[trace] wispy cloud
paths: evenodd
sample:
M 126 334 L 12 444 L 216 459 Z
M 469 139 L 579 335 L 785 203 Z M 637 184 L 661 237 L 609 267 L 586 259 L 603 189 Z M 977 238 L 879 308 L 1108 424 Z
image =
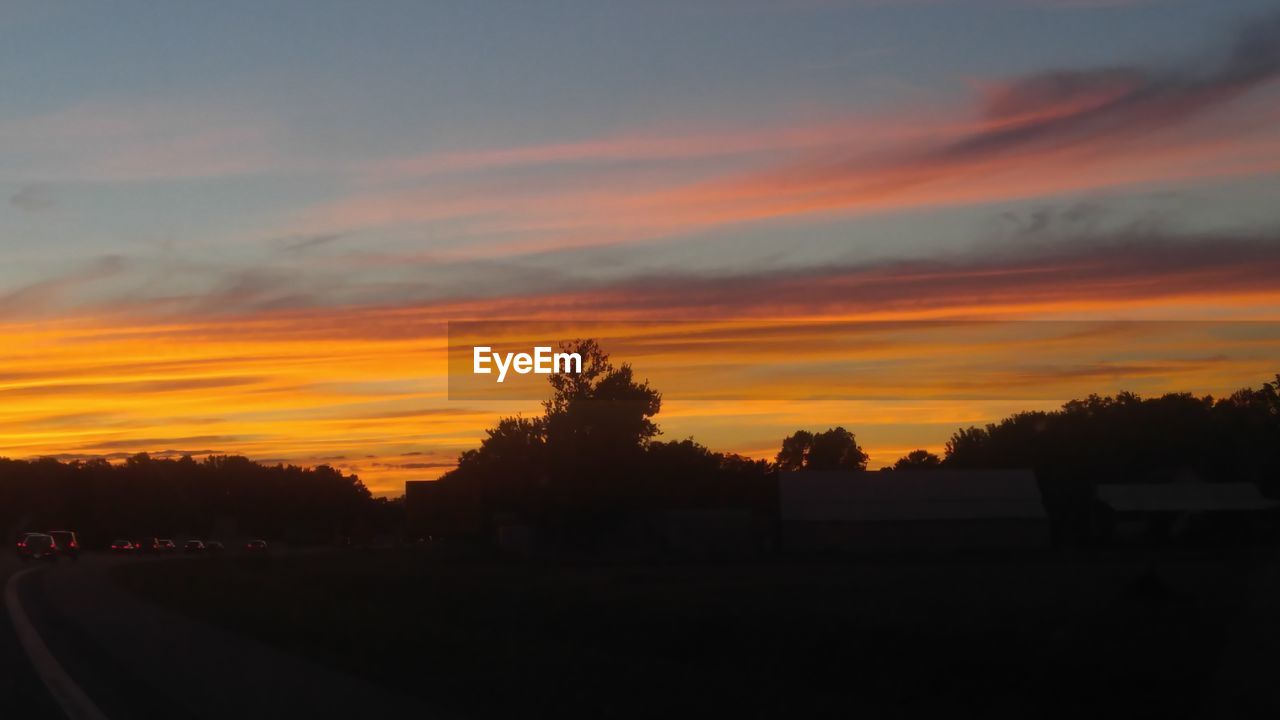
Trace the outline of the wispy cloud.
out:
M 290 253 L 301 253 L 333 244 L 344 237 L 344 233 L 329 233 L 312 235 L 281 238 L 277 240 L 277 244 L 282 251 Z
M 32 183 L 24 186 L 10 197 L 10 205 L 26 212 L 33 213 L 50 209 L 56 206 L 56 201 L 51 188 L 47 184 Z
M 271 119 L 213 102 L 166 99 L 92 100 L 42 114 L 9 119 L 0 123 L 0 130 L 6 161 L 0 177 L 24 183 L 35 177 L 50 181 L 93 182 L 165 180 L 240 175 L 278 168 L 283 164 L 279 149 L 280 127 Z
M 959 162 L 1001 154 L 1059 149 L 1079 145 L 1107 145 L 1174 125 L 1195 115 L 1221 105 L 1275 79 L 1280 72 L 1280 14 L 1246 25 L 1232 41 L 1224 57 L 1207 71 L 1197 68 L 1162 71 L 1137 67 L 1121 67 L 1086 70 L 1054 70 L 991 86 L 981 108 L 991 127 L 949 143 L 926 154 L 925 162 Z
M 922 109 L 878 121 L 783 131 L 706 131 L 693 134 L 642 135 L 390 160 L 364 174 L 364 190 L 309 212 L 299 223 L 305 232 L 450 222 L 455 231 L 480 237 L 475 253 L 525 251 L 648 240 L 698 231 L 708 227 L 805 213 L 844 213 L 983 202 L 1125 185 L 1275 172 L 1280 166 L 1280 144 L 1254 131 L 1280 121 L 1274 110 L 1232 114 L 1218 111 L 1273 81 L 1280 72 L 1280 15 L 1246 25 L 1217 55 L 1189 67 L 1164 69 L 1137 66 L 1057 69 L 982 83 L 974 120 L 957 110 Z M 533 179 L 525 169 L 560 167 Z
M 424 296 L 418 284 L 366 288 L 354 282 L 325 294 L 288 283 L 286 276 L 232 274 L 204 295 L 89 307 L 96 313 L 110 312 L 119 318 L 173 319 L 176 324 L 156 328 L 171 336 L 225 332 L 241 337 L 343 337 L 353 341 L 439 336 L 446 321 L 482 317 L 601 318 L 605 319 L 857 316 L 876 317 L 1008 316 L 1132 309 L 1197 301 L 1205 313 L 1248 302 L 1265 315 L 1279 307 L 1280 236 L 1276 232 L 1179 234 L 1155 224 L 1141 223 L 1113 230 L 1095 230 L 1095 222 L 1031 219 L 1021 226 L 1016 241 L 992 242 L 971 252 L 905 260 L 829 262 L 821 265 L 711 273 L 682 272 L 674 269 L 604 281 L 570 274 L 474 290 L 466 274 L 485 271 L 462 264 L 440 264 L 423 271 L 426 277 L 459 277 L 459 282 L 438 285 L 449 290 Z M 377 303 L 353 302 L 374 297 Z
M 910 126 L 871 119 L 851 118 L 841 122 L 809 127 L 727 128 L 691 134 L 685 128 L 672 128 L 666 133 L 653 130 L 645 133 L 526 146 L 429 154 L 386 160 L 369 165 L 363 172 L 363 182 L 373 184 L 419 179 L 440 174 L 540 166 L 622 163 L 651 163 L 745 156 L 758 156 L 777 152 L 819 149 L 846 142 L 852 134 L 874 142 L 926 136 L 932 123 L 920 123 Z
M 824 267 L 717 277 L 662 276 L 643 279 L 579 297 L 583 307 L 676 314 L 754 314 L 775 316 L 927 314 L 933 313 L 999 315 L 1037 309 L 1100 307 L 1117 303 L 1142 303 L 1190 298 L 1270 297 L 1273 304 L 1280 296 L 1275 274 L 1280 270 L 1280 236 L 1172 238 L 1138 235 L 1106 238 L 1084 238 L 995 255 Z
M 83 290 L 97 281 L 118 276 L 127 270 L 129 261 L 120 255 L 107 255 L 90 262 L 87 266 L 60 276 L 38 280 L 0 294 L 0 318 L 44 313 L 74 304 L 83 299 Z

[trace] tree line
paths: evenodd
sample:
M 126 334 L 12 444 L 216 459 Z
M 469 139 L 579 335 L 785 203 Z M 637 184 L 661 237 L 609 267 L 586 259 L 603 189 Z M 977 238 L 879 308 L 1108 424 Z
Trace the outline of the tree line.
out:
M 1113 396 L 1093 395 L 1066 403 L 1058 410 L 1021 412 L 982 427 L 959 428 L 947 441 L 942 457 L 921 448 L 907 454 L 885 469 L 904 471 L 937 468 L 1030 468 L 1048 477 L 1089 478 L 1091 482 L 1139 482 L 1167 480 L 1176 471 L 1185 470 L 1208 482 L 1253 481 L 1270 494 L 1280 495 L 1280 375 L 1255 389 L 1245 388 L 1221 399 L 1184 393 L 1171 393 L 1148 399 L 1126 391 Z M 784 439 L 773 466 L 781 470 L 866 470 L 869 459 L 850 431 L 838 426 L 823 432 L 798 431 Z
M 488 515 L 518 519 L 574 537 L 590 538 L 622 522 L 631 513 L 680 508 L 743 507 L 769 510 L 776 501 L 777 471 L 818 470 L 866 471 L 870 459 L 852 432 L 841 426 L 821 431 L 800 430 L 785 438 L 772 462 L 712 451 L 694 440 L 660 441 L 655 419 L 661 408 L 661 393 L 636 379 L 630 364 L 614 365 L 595 341 L 587 340 L 565 345 L 585 358 L 583 374 L 551 376 L 552 395 L 539 417 L 506 417 L 487 432 L 479 447 L 462 453 L 457 468 L 445 474 L 440 481 L 464 489 L 481 504 Z M 1256 482 L 1269 494 L 1280 496 L 1280 377 L 1220 399 L 1175 392 L 1147 400 L 1129 392 L 1070 401 L 1057 410 L 1019 413 L 983 427 L 958 428 L 939 455 L 920 448 L 898 459 L 885 470 L 903 472 L 940 468 L 1029 468 L 1035 470 L 1051 511 L 1082 512 L 1097 483 L 1158 481 L 1178 470 L 1190 470 L 1206 481 L 1242 480 Z
M 326 466 L 307 468 L 285 465 L 266 466 L 239 456 L 210 456 L 198 461 L 188 456 L 177 459 L 153 458 L 143 452 L 115 465 L 103 459 L 63 462 L 51 458 L 28 460 L 0 459 L 0 524 L 15 531 L 65 528 L 78 531 L 87 543 L 102 544 L 117 538 L 189 535 L 207 538 L 223 532 L 302 542 L 329 542 L 338 537 L 373 531 L 390 520 L 386 501 L 375 500 L 359 478 Z

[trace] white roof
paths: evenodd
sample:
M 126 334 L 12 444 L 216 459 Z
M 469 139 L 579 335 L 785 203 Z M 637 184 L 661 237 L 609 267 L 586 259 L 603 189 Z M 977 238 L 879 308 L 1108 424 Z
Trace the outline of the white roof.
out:
M 783 471 L 779 477 L 779 497 L 781 518 L 785 521 L 861 522 L 950 519 L 1044 519 L 1045 513 L 1036 477 L 1031 470 L 936 470 L 876 472 L 845 472 Z
M 1276 502 L 1265 498 L 1253 483 L 1226 483 L 1177 482 L 1156 484 L 1103 484 L 1096 487 L 1096 498 L 1118 512 L 1185 512 L 1266 510 L 1277 506 Z

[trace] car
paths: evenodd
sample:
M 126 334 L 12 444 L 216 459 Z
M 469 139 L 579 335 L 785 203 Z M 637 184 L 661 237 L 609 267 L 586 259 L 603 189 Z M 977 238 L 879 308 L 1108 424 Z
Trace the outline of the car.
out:
M 185 542 L 182 549 L 184 553 L 200 553 L 206 551 L 206 544 L 199 540 L 193 539 Z
M 78 559 L 80 548 L 76 532 L 64 530 L 54 530 L 46 533 L 55 539 L 60 554 L 68 557 L 74 561 Z
M 17 555 L 21 558 L 24 556 L 26 547 L 26 539 L 35 534 L 36 533 L 29 532 L 25 532 L 19 534 L 15 544 L 15 548 Z
M 141 554 L 157 554 L 160 550 L 159 541 L 155 538 L 142 538 L 144 539 L 135 540 L 133 544 L 137 553 Z
M 253 553 L 265 553 L 268 549 L 268 545 L 265 540 L 257 539 L 251 539 L 245 545 L 245 551 Z
M 211 553 L 222 553 L 225 549 L 223 542 L 211 540 L 205 542 L 204 545 L 205 551 Z
M 17 543 L 17 554 L 24 562 L 32 560 L 44 560 L 57 561 L 59 551 L 56 540 L 52 536 L 42 533 L 26 533 Z
M 176 552 L 177 547 L 173 540 L 169 539 L 157 539 L 156 543 L 159 552 L 164 553 Z
M 113 541 L 109 547 L 111 552 L 119 554 L 129 554 L 133 553 L 138 549 L 132 541 L 125 539 L 118 539 Z

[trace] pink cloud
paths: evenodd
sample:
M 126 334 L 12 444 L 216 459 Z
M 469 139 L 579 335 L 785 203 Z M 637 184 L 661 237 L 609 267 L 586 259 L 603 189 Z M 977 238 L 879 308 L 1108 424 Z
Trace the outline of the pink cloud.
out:
M 1280 73 L 1280 20 L 1249 25 L 1226 49 L 1225 58 L 1186 71 L 1133 67 L 1057 70 L 985 84 L 973 108 L 941 112 L 935 107 L 872 122 L 779 130 L 731 130 L 667 135 L 643 134 L 575 142 L 411 158 L 380 164 L 365 174 L 365 189 L 305 215 L 299 223 L 307 232 L 451 222 L 465 235 L 499 237 L 471 250 L 480 255 L 650 240 L 741 222 L 812 213 L 860 213 L 1043 196 L 1090 189 L 1276 172 L 1280 167 L 1273 109 L 1262 115 L 1230 112 L 1233 101 L 1260 92 Z M 539 175 L 499 171 L 554 164 L 570 170 Z

